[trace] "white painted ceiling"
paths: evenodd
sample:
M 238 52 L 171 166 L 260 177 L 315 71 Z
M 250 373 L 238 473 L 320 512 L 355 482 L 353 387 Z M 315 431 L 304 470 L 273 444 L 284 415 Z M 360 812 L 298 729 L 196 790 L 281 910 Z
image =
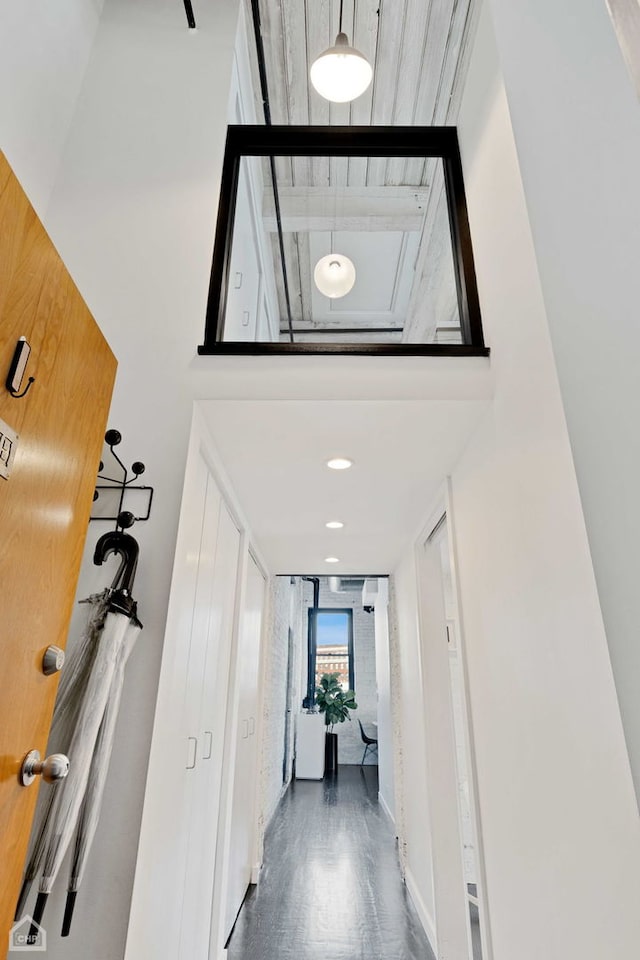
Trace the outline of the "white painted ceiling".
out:
M 429 509 L 445 477 L 459 457 L 487 402 L 479 398 L 464 400 L 212 400 L 201 403 L 207 423 L 225 469 L 271 573 L 360 574 L 391 572 Z M 355 462 L 346 472 L 327 469 L 326 460 L 334 456 L 346 456 Z M 326 521 L 338 519 L 345 523 L 344 530 L 326 530 Z M 337 556 L 341 562 L 327 565 L 324 557 Z
M 276 159 L 278 187 L 282 195 L 285 256 L 294 324 L 310 333 L 296 339 L 328 340 L 312 331 L 377 326 L 400 328 L 398 334 L 348 336 L 349 340 L 424 342 L 458 341 L 460 334 L 440 162 L 432 159 L 374 158 L 281 158 Z M 322 98 L 309 83 L 309 68 L 316 57 L 334 43 L 339 27 L 340 0 L 259 0 L 272 122 L 278 124 L 351 125 L 426 125 L 455 123 L 476 6 L 475 0 L 344 0 L 342 30 L 374 66 L 374 80 L 366 92 L 350 104 L 332 104 Z M 331 250 L 347 253 L 356 265 L 358 287 L 367 288 L 376 308 L 360 307 L 357 291 L 331 304 L 330 313 L 315 293 L 312 276 L 315 261 Z M 269 193 L 265 197 L 265 221 L 271 233 L 274 264 L 280 257 Z M 398 235 L 398 251 L 389 258 L 383 252 L 385 231 Z M 287 315 L 280 268 L 275 269 L 281 320 Z M 390 310 L 388 291 L 404 290 L 404 294 Z M 348 252 L 339 245 L 346 230 L 350 236 Z M 367 273 L 377 274 L 379 290 L 372 288 Z M 410 256 L 399 256 L 400 249 L 410 248 Z M 379 216 L 381 204 L 387 216 Z

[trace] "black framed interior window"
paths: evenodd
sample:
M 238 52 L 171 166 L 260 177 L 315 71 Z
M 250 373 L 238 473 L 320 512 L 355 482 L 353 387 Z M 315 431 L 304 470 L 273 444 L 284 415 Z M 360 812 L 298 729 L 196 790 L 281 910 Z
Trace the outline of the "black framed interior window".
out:
M 310 608 L 308 612 L 308 676 L 307 695 L 309 702 L 313 702 L 315 691 L 323 674 L 338 674 L 338 681 L 344 690 L 355 689 L 353 626 L 353 611 L 349 608 Z
M 487 356 L 484 343 L 456 127 L 369 127 L 245 125 L 228 128 L 203 345 L 197 347 L 200 354 L 251 354 L 324 353 Z

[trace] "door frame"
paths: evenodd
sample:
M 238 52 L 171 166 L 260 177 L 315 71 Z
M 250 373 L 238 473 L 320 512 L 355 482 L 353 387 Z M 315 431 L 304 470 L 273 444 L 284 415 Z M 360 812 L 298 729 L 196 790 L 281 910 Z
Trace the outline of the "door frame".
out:
M 448 475 L 414 544 L 414 551 L 420 639 L 420 654 L 424 702 L 425 740 L 429 754 L 430 746 L 438 735 L 437 718 L 430 716 L 428 689 L 429 655 L 426 644 L 428 591 L 425 582 L 425 547 L 444 521 L 446 525 L 453 594 L 458 631 L 458 651 L 463 684 L 463 720 L 468 749 L 469 797 L 476 848 L 476 860 L 480 931 L 482 940 L 483 960 L 492 960 L 493 953 L 482 824 L 482 813 L 479 801 L 477 766 L 462 598 L 459 574 L 452 478 Z M 432 863 L 435 892 L 439 881 L 453 887 L 453 896 L 457 898 L 458 866 L 462 871 L 462 842 L 458 813 L 458 796 L 453 794 L 446 797 L 447 806 L 456 812 L 455 825 L 451 821 L 450 828 L 456 832 L 461 864 L 447 864 L 446 869 L 451 871 L 447 877 L 437 876 L 442 868 L 441 863 Z M 452 706 L 450 700 L 450 676 L 447 674 L 447 693 L 448 707 L 445 733 L 450 736 L 449 751 L 450 772 L 455 772 Z M 426 756 L 428 782 L 434 782 L 432 757 Z M 442 918 L 438 916 L 438 897 L 436 892 L 436 932 L 439 939 Z M 464 895 L 465 914 L 468 909 L 463 872 L 462 881 L 459 885 L 460 893 Z M 440 826 L 431 821 L 432 836 Z M 468 931 L 468 924 L 465 917 L 465 931 Z M 429 802 L 430 817 L 434 816 Z M 439 590 L 443 586 L 440 575 Z M 471 957 L 470 943 L 467 956 Z M 451 916 L 444 922 L 451 922 Z

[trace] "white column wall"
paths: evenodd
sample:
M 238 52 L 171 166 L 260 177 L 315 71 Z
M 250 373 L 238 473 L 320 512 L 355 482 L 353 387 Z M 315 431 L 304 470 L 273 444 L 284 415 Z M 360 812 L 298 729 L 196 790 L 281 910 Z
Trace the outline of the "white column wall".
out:
M 640 110 L 632 78 L 628 72 L 604 0 L 491 0 L 501 61 L 543 293 L 599 593 L 636 786 L 640 796 L 640 646 L 638 639 L 637 579 L 640 566 L 640 503 L 637 493 L 640 458 L 638 359 L 640 352 L 640 272 L 637 267 L 640 238 Z
M 270 586 L 272 600 L 269 626 L 265 638 L 265 647 L 263 660 L 262 745 L 260 792 L 261 796 L 259 820 L 261 836 L 267 827 L 285 788 L 283 781 L 283 765 L 287 701 L 288 632 L 291 625 L 292 593 L 300 605 L 301 601 L 300 580 L 293 586 L 290 577 L 278 576 L 271 579 Z M 298 705 L 294 703 L 291 723 L 293 728 Z M 295 640 L 299 646 L 302 640 L 298 633 Z
M 389 618 L 388 604 L 389 600 L 388 579 L 378 578 L 378 592 L 375 602 L 374 620 L 375 642 L 376 676 L 378 696 L 377 713 L 379 752 L 378 763 L 379 789 L 379 799 L 389 818 L 395 823 L 395 790 L 394 767 L 395 755 L 393 732 L 393 726 L 390 649 Z
M 479 798 L 486 860 L 487 888 L 495 960 L 567 959 L 598 960 L 605 956 L 634 960 L 640 942 L 639 879 L 640 831 L 630 771 L 553 356 L 511 124 L 488 11 L 482 17 L 459 120 L 459 133 L 482 308 L 496 385 L 493 405 L 452 476 L 454 541 L 456 545 L 477 762 Z M 544 69 L 545 44 L 535 53 Z M 591 196 L 583 189 L 581 203 L 588 209 Z M 566 270 L 558 249 L 557 275 Z M 545 155 L 545 144 L 537 143 L 538 154 Z M 555 198 L 559 217 L 564 202 Z
M 401 852 L 407 885 L 426 932 L 435 952 L 436 938 L 432 843 L 429 818 L 430 814 L 429 789 L 426 771 L 426 749 L 422 665 L 418 617 L 418 601 L 416 571 L 412 549 L 406 555 L 396 569 L 393 577 L 396 625 L 399 643 L 399 683 L 394 692 L 396 707 L 400 714 L 400 742 L 396 742 L 396 748 L 401 750 L 402 777 L 398 800 L 401 805 L 401 821 L 398 825 L 400 832 L 400 840 L 404 848 Z

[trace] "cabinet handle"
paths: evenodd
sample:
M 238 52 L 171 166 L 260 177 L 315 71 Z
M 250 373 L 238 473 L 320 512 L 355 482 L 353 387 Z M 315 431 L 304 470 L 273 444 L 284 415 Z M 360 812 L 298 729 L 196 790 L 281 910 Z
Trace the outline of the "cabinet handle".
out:
M 249 734 L 250 736 L 254 735 L 255 731 L 255 720 L 254 716 L 249 718 L 250 728 Z
M 189 744 L 193 743 L 193 753 L 190 763 L 189 761 L 185 769 L 192 769 L 196 766 L 197 748 L 197 738 L 190 736 L 187 738 Z
M 205 738 L 208 738 L 208 743 L 205 748 L 205 752 L 203 755 L 203 759 L 206 760 L 210 759 L 212 755 L 212 751 L 213 735 L 212 731 L 205 731 Z
M 243 726 L 243 739 L 246 739 L 249 735 L 249 723 L 247 719 L 242 720 Z

